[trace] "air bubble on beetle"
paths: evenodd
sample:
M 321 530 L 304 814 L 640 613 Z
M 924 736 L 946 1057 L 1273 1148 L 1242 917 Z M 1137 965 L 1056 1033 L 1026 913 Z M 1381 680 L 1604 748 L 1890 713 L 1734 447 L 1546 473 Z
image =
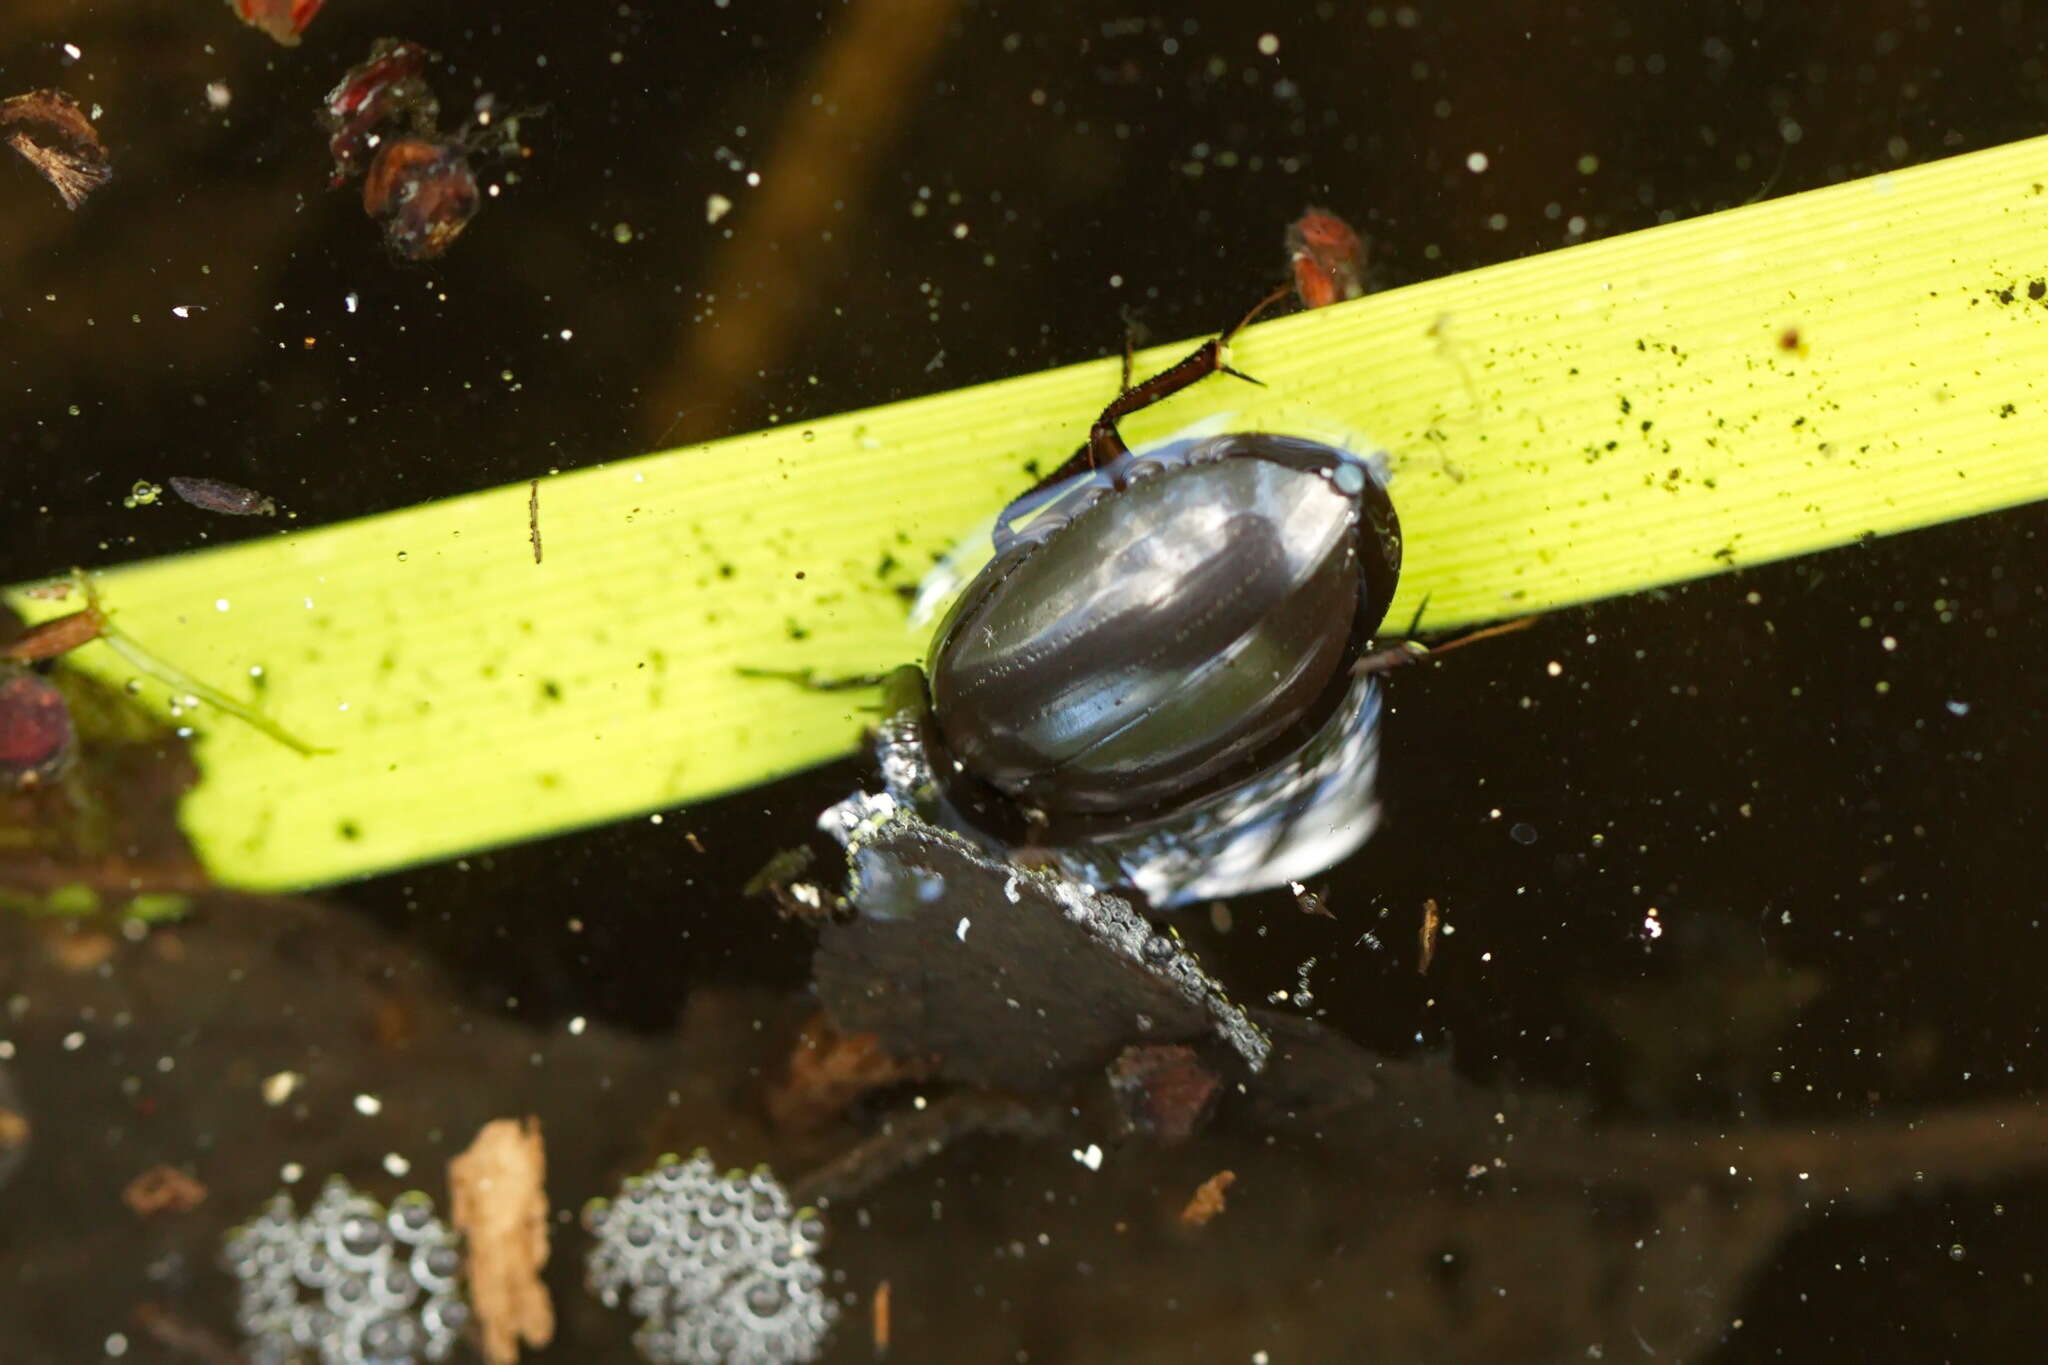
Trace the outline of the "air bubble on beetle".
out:
M 855 857 L 853 900 L 863 914 L 882 920 L 908 918 L 923 906 L 934 904 L 944 895 L 945 880 L 937 874 L 893 860 L 869 857 L 857 853 Z
M 720 1175 L 701 1151 L 685 1162 L 665 1156 L 647 1176 L 629 1178 L 615 1201 L 594 1200 L 584 1209 L 584 1225 L 596 1242 L 586 1261 L 586 1286 L 609 1307 L 624 1303 L 643 1321 L 634 1339 L 643 1357 L 662 1365 L 691 1361 L 744 1365 L 791 1365 L 816 1357 L 839 1310 L 823 1291 L 823 1270 L 810 1256 L 822 1240 L 824 1227 L 813 1209 L 790 1211 L 787 1194 L 766 1168 Z

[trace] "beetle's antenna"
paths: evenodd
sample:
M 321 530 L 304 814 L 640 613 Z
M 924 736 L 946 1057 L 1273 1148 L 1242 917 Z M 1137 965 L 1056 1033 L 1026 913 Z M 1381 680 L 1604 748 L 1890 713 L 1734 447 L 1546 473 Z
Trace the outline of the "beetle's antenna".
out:
M 1219 340 L 1226 345 L 1242 330 L 1253 323 L 1259 316 L 1288 296 L 1292 289 L 1292 284 L 1281 286 L 1257 302 L 1238 322 L 1222 334 Z
M 1521 631 L 1535 624 L 1540 617 L 1530 616 L 1478 629 L 1433 648 L 1413 639 L 1405 639 L 1392 646 L 1362 656 L 1351 666 L 1350 673 L 1354 677 L 1383 672 L 1390 669 L 1437 656 L 1479 641 Z
M 1290 293 L 1292 285 L 1281 287 L 1260 300 L 1232 326 L 1217 337 L 1213 343 L 1216 353 L 1215 370 L 1261 387 L 1267 387 L 1263 382 L 1235 368 L 1228 363 L 1229 347 L 1235 336 Z
M 1433 648 L 1430 652 L 1439 655 L 1479 641 L 1519 632 L 1532 626 L 1541 618 L 1533 615 L 1477 629 Z

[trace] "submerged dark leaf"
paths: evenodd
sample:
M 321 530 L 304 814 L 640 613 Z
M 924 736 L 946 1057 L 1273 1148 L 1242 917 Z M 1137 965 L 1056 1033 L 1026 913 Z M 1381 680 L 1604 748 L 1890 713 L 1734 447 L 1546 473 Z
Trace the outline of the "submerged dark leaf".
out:
M 908 815 L 897 815 L 854 837 L 849 898 L 861 913 L 824 929 L 813 973 L 820 998 L 841 1030 L 876 1033 L 895 1056 L 932 1056 L 945 1079 L 1030 1092 L 1055 1090 L 1103 1067 L 1132 1044 L 1221 1038 L 1252 1071 L 1265 1064 L 1267 1038 L 1203 971 L 1177 937 L 1154 926 L 1124 901 L 1047 873 L 1023 871 L 992 860 L 967 843 Z

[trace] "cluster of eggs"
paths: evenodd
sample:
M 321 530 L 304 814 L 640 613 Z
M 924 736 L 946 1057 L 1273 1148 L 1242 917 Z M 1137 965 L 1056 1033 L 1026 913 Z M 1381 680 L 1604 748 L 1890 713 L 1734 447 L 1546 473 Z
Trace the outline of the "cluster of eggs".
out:
M 838 1308 L 824 1293 L 825 1271 L 816 1256 L 824 1235 L 823 1221 L 813 1208 L 793 1209 L 787 1193 L 766 1168 L 720 1174 L 701 1151 L 687 1160 L 667 1155 L 646 1175 L 628 1179 L 615 1199 L 594 1201 L 584 1210 L 584 1226 L 596 1241 L 587 1261 L 587 1285 L 609 1306 L 625 1305 L 642 1322 L 635 1341 L 644 1356 L 654 1362 L 718 1361 L 730 1365 L 783 1365 L 810 1360 L 820 1351 Z
M 399 1196 L 388 1208 L 334 1176 L 301 1218 L 288 1195 L 277 1194 L 259 1216 L 235 1230 L 226 1242 L 225 1261 L 240 1282 L 237 1317 L 254 1365 L 275 1365 L 315 1357 L 324 1365 L 388 1365 L 445 1359 L 472 1315 L 462 1293 L 462 1254 L 456 1233 L 436 1214 L 432 1198 L 416 1191 Z
M 820 1353 L 838 1309 L 824 1292 L 825 1270 L 816 1257 L 825 1229 L 816 1210 L 793 1208 L 786 1192 L 767 1169 L 719 1174 L 702 1151 L 687 1160 L 665 1156 L 650 1172 L 627 1179 L 615 1198 L 587 1205 L 583 1224 L 594 1240 L 587 1261 L 587 1285 L 609 1307 L 625 1306 L 642 1322 L 634 1341 L 648 1361 L 730 1365 L 798 1365 Z M 461 1237 L 435 1213 L 433 1199 L 418 1191 L 401 1194 L 388 1208 L 334 1176 L 302 1218 L 283 1192 L 227 1238 L 224 1262 L 240 1282 L 237 1318 L 252 1365 L 282 1365 L 314 1359 L 324 1365 L 406 1365 L 446 1359 L 473 1319 L 464 1293 Z

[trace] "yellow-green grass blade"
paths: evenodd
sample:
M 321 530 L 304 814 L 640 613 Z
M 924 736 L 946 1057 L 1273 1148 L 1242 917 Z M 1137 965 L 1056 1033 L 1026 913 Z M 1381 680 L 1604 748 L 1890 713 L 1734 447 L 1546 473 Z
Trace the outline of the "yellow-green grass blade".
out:
M 741 667 L 870 672 L 921 655 L 899 594 L 949 541 L 1071 450 L 1117 380 L 1107 360 L 550 478 L 540 486 L 544 563 L 532 562 L 526 485 L 104 573 L 100 586 L 121 627 L 192 674 L 245 695 L 259 666 L 265 713 L 326 752 L 307 758 L 218 713 L 193 712 L 204 776 L 184 812 L 190 835 L 221 880 L 266 888 L 326 883 L 703 799 L 843 754 L 858 736 L 863 693 L 816 693 L 740 674 Z M 2011 505 L 2048 493 L 2039 380 L 2048 365 L 2048 142 L 2035 140 L 1424 284 L 1253 328 L 1234 357 L 1265 389 L 1220 377 L 1127 425 L 1139 440 L 1225 409 L 1243 426 L 1338 425 L 1370 434 L 1390 451 L 1408 555 L 1397 621 L 1426 593 L 1433 629 L 1568 605 Z M 87 647 L 77 664 L 122 679 L 131 670 L 101 646 Z M 1166 346 L 1139 359 L 1156 367 L 1182 349 Z

